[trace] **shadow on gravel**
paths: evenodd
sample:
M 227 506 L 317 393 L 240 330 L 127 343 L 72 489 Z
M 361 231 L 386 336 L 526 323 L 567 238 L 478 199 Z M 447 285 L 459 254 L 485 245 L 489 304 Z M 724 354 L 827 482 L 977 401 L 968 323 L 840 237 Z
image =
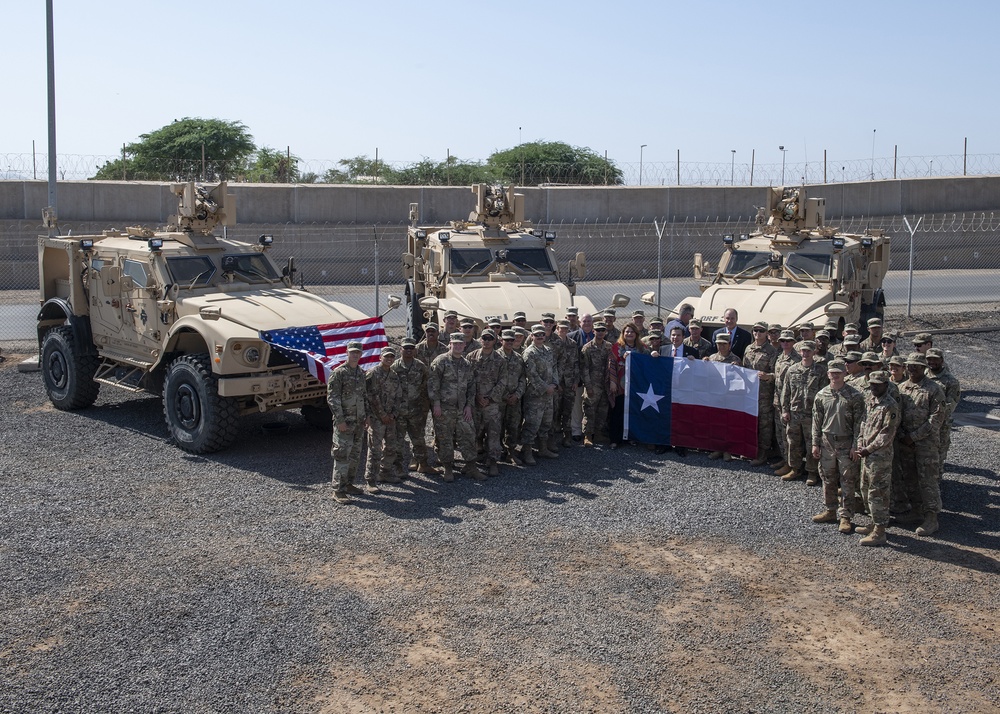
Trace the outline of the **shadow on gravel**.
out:
M 991 391 L 971 390 L 962 389 L 961 398 L 959 403 L 956 407 L 955 412 L 983 412 L 985 405 L 988 412 L 990 408 L 1000 408 L 1000 393 Z
M 990 539 L 995 544 L 969 543 L 962 538 L 949 537 L 948 529 L 955 526 L 952 514 L 944 513 L 942 517 L 942 530 L 931 539 L 921 538 L 911 531 L 892 528 L 889 532 L 891 546 L 900 552 L 946 564 L 954 565 L 989 574 L 1000 574 L 1000 561 L 983 554 L 957 546 L 959 545 L 996 548 L 995 538 Z
M 88 408 L 72 412 L 75 415 L 165 443 L 169 441 L 163 419 L 162 403 L 158 397 L 133 398 L 118 402 L 98 404 Z

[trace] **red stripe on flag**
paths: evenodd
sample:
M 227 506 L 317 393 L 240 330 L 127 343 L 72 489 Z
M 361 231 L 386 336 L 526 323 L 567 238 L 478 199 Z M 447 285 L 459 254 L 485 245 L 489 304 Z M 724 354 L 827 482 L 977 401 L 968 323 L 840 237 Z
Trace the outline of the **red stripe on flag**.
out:
M 714 451 L 724 451 L 749 458 L 757 458 L 757 417 L 744 412 L 713 407 L 673 402 L 671 406 L 671 445 Z

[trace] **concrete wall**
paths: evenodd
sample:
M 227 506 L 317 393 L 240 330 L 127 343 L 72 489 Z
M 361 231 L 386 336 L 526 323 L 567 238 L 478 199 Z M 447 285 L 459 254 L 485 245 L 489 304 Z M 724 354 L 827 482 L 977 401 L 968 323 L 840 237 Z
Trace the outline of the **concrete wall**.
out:
M 469 187 L 420 187 L 258 184 L 230 184 L 230 190 L 238 199 L 237 219 L 241 223 L 405 223 L 411 201 L 420 203 L 421 223 L 436 224 L 467 216 L 474 203 Z M 625 220 L 712 220 L 752 216 L 766 198 L 763 187 L 554 187 L 518 189 L 526 195 L 526 217 L 537 222 Z M 933 178 L 818 185 L 809 187 L 809 196 L 827 198 L 827 217 L 872 215 L 879 216 L 1000 210 L 1000 176 Z M 137 223 L 160 226 L 176 208 L 176 200 L 165 183 L 77 181 L 58 184 L 58 212 L 61 222 L 95 222 L 118 226 Z M 43 181 L 0 181 L 0 221 L 38 220 L 47 201 L 47 184 Z

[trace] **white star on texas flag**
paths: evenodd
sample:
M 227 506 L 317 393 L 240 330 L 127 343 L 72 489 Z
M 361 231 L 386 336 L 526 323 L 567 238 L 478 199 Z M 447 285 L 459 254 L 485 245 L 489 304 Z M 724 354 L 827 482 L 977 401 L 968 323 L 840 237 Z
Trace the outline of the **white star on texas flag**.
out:
M 653 385 L 649 383 L 647 393 L 642 393 L 636 392 L 643 402 L 642 406 L 640 407 L 640 411 L 650 406 L 658 412 L 660 411 L 657 402 L 665 397 L 665 395 L 657 395 L 653 390 Z

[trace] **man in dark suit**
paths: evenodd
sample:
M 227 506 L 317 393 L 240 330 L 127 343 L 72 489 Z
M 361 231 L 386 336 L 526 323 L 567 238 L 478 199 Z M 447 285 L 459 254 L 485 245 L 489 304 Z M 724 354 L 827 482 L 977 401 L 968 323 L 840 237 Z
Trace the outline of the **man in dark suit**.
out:
M 670 332 L 668 345 L 661 349 L 661 355 L 679 358 L 697 359 L 699 354 L 696 348 L 684 344 L 684 335 L 683 328 L 679 326 L 674 326 Z
M 744 356 L 745 349 L 754 341 L 751 333 L 737 325 L 738 317 L 737 310 L 730 308 L 724 311 L 724 327 L 720 328 L 713 333 L 713 347 L 712 352 L 717 351 L 715 347 L 716 338 L 721 334 L 728 334 L 730 339 L 731 351 L 742 360 Z

